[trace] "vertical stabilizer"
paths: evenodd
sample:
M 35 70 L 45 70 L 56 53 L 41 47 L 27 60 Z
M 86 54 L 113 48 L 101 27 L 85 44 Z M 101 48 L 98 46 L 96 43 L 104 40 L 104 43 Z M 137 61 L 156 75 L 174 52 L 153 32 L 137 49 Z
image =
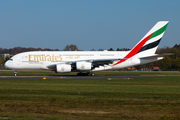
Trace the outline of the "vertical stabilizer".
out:
M 162 39 L 164 33 L 169 22 L 170 21 L 161 21 L 157 22 L 151 30 L 133 47 L 133 49 L 123 58 L 128 59 L 136 55 L 138 57 L 143 57 L 151 55 L 154 55 L 157 48 L 159 44 L 161 39 Z M 127 61 L 125 60 L 121 60 L 115 64 L 113 65 L 116 65 L 122 62 Z
M 169 22 L 170 21 L 161 21 L 157 23 L 156 24 L 139 42 L 132 50 L 137 46 L 142 43 L 142 47 L 140 46 L 137 53 L 135 54 L 147 55 L 147 54 L 151 55 L 155 54 L 157 48 L 163 36 L 167 26 Z

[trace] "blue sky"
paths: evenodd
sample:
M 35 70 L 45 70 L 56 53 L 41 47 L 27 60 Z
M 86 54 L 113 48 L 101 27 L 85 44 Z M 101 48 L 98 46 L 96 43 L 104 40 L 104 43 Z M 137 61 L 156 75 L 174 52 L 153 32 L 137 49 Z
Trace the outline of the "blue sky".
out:
M 62 50 L 66 45 L 75 44 L 80 50 L 103 49 L 107 49 L 112 48 L 116 50 L 118 48 L 131 48 L 154 26 L 156 22 L 163 20 L 166 21 L 170 21 L 159 47 L 167 46 L 172 47 L 176 44 L 180 44 L 179 36 L 180 32 L 180 0 L 174 0 L 173 1 L 167 0 L 153 0 L 149 1 L 141 0 L 0 0 L 0 47 L 3 48 L 26 47 L 58 49 Z

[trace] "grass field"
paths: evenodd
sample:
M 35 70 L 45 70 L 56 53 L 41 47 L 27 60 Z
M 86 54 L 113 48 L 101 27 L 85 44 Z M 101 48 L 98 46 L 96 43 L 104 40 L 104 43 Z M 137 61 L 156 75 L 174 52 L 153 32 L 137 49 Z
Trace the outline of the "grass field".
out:
M 15 79 L 0 79 L 0 119 L 16 119 L 20 120 L 43 119 L 59 120 L 57 119 L 68 120 L 124 120 L 128 119 L 137 120 L 142 119 L 159 120 L 163 120 L 180 119 L 180 76 L 166 76 L 148 77 L 130 79 L 94 80 L 57 80 Z M 101 72 L 95 74 L 99 75 L 159 75 L 180 75 L 179 72 Z M 54 73 L 48 72 L 41 72 L 37 73 L 25 72 L 19 72 L 19 74 L 24 75 L 44 75 L 54 75 Z M 7 71 L 0 71 L 0 75 L 6 74 L 7 75 L 11 75 L 11 72 Z

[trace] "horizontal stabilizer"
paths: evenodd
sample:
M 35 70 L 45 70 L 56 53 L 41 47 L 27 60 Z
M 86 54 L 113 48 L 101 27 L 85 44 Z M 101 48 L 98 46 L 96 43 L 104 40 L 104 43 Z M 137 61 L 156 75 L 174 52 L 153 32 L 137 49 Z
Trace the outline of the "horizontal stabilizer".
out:
M 149 56 L 139 58 L 142 59 L 149 59 L 153 58 L 162 57 L 170 55 L 174 55 L 174 53 L 165 53 L 161 54 L 157 54 Z

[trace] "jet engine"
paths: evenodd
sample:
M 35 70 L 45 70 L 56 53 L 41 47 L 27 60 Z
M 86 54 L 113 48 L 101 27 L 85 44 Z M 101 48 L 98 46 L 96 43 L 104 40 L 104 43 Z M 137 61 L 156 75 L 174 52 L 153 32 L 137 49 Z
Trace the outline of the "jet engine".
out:
M 92 68 L 92 63 L 88 62 L 77 62 L 76 65 L 76 69 L 80 71 L 90 71 Z
M 58 64 L 60 65 L 56 65 L 56 72 L 59 73 L 64 73 L 71 72 L 71 65 L 63 64 Z

